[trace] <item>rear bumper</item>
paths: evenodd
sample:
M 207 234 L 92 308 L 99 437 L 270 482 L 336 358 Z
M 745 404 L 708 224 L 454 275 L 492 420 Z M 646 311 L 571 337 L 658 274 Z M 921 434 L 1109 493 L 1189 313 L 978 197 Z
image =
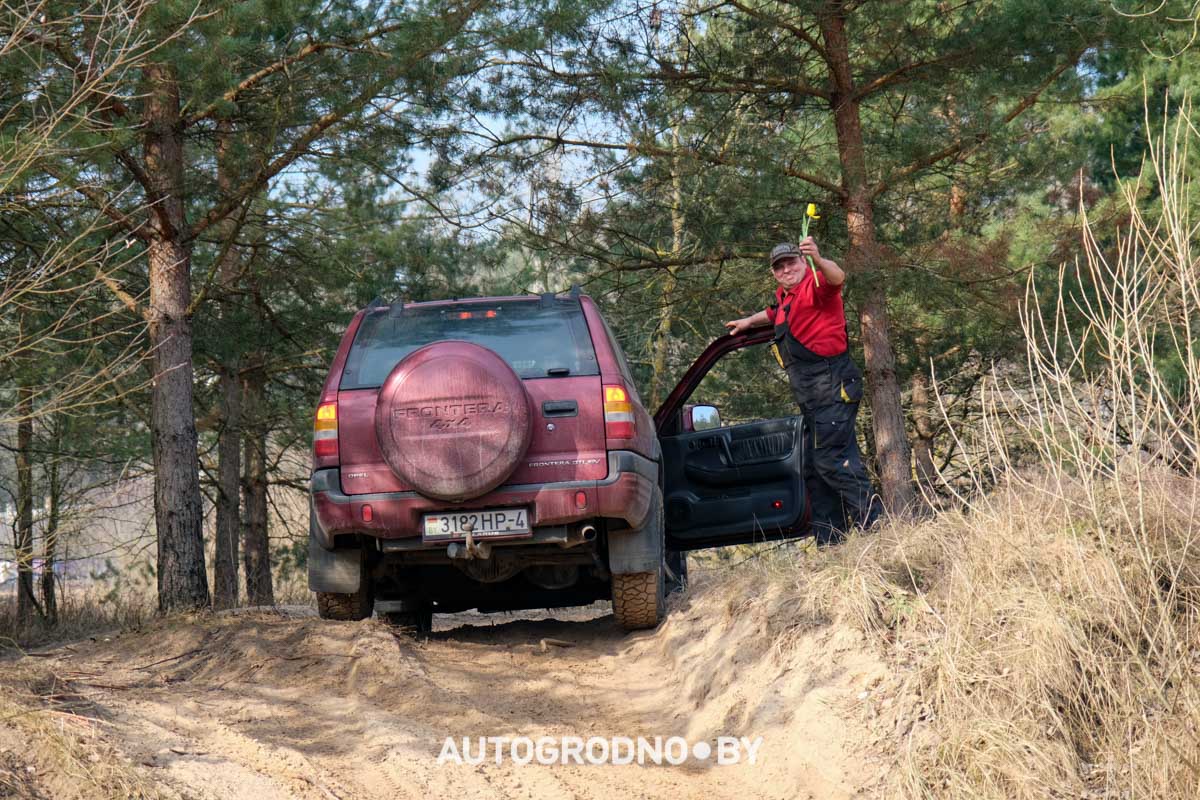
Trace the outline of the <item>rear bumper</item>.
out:
M 381 539 L 419 538 L 421 534 L 421 515 L 432 511 L 452 509 L 528 507 L 532 526 L 564 525 L 602 517 L 621 519 L 632 527 L 640 526 L 648 512 L 652 493 L 658 481 L 658 463 L 631 451 L 609 451 L 607 476 L 604 480 L 505 486 L 466 502 L 450 504 L 410 492 L 346 495 L 341 490 L 339 470 L 335 468 L 318 470 L 311 476 L 310 491 L 317 524 L 312 532 L 318 543 L 326 549 L 332 549 L 333 537 L 344 534 L 361 534 Z M 583 508 L 577 506 L 576 495 L 582 490 L 587 500 Z M 363 508 L 371 506 L 371 521 L 363 520 Z

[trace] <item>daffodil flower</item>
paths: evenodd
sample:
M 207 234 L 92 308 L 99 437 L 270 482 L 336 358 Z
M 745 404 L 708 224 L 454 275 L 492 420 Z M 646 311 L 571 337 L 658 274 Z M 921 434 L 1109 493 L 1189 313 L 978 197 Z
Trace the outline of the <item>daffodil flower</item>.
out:
M 817 206 L 813 203 L 808 203 L 805 216 L 803 223 L 801 240 L 807 238 L 809 228 L 810 220 L 821 219 L 817 212 Z M 819 282 L 818 273 L 813 260 L 811 256 L 807 256 L 814 279 L 815 285 L 819 287 Z

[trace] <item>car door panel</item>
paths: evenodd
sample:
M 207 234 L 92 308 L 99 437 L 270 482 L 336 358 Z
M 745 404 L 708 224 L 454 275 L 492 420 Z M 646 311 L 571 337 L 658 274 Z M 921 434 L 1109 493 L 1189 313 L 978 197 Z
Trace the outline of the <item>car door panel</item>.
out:
M 684 405 L 701 380 L 722 356 L 737 349 L 769 341 L 769 331 L 757 330 L 744 335 L 723 337 L 713 342 L 693 365 L 655 415 L 662 450 L 663 482 L 667 540 L 669 548 L 685 550 L 802 536 L 809 534 L 809 507 L 803 475 L 804 447 L 801 416 L 791 416 L 689 432 L 681 422 Z
M 781 538 L 805 523 L 806 502 L 804 484 L 800 478 L 803 466 L 803 442 L 800 417 L 783 418 L 663 437 L 664 491 L 668 545 L 677 550 Z
M 724 486 L 772 480 L 790 474 L 793 445 L 790 431 L 760 433 L 750 425 L 707 432 L 708 436 L 698 436 L 688 441 L 688 450 L 683 457 L 685 476 L 690 480 L 707 485 Z M 781 441 L 789 444 L 786 450 L 775 451 Z

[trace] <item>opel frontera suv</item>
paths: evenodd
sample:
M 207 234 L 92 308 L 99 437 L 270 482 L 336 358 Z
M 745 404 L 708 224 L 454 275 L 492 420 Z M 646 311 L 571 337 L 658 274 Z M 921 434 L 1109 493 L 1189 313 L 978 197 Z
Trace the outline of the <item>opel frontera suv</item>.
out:
M 308 584 L 325 619 L 356 620 L 377 613 L 397 624 L 429 631 L 433 614 L 475 609 L 481 612 L 580 605 L 611 599 L 614 617 L 627 630 L 655 627 L 663 617 L 667 593 L 686 580 L 685 550 L 807 534 L 808 522 L 799 416 L 723 426 L 716 407 L 686 403 L 704 375 L 725 352 L 769 341 L 769 329 L 722 337 L 708 347 L 653 417 L 643 406 L 621 347 L 591 298 L 573 289 L 571 293 L 388 304 L 378 300 L 353 316 L 335 355 L 314 416 Z

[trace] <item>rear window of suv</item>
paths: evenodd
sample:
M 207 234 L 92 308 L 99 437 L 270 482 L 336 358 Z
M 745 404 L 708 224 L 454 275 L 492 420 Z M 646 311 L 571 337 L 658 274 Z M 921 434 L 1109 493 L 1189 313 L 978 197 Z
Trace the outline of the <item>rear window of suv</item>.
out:
M 392 317 L 387 308 L 370 311 L 364 318 L 354 339 L 340 383 L 341 391 L 380 387 L 396 364 L 414 350 L 436 341 L 459 340 L 478 344 L 497 352 L 521 378 L 561 377 L 599 374 L 598 365 L 582 310 L 577 302 L 506 301 L 404 308 L 401 314 Z

